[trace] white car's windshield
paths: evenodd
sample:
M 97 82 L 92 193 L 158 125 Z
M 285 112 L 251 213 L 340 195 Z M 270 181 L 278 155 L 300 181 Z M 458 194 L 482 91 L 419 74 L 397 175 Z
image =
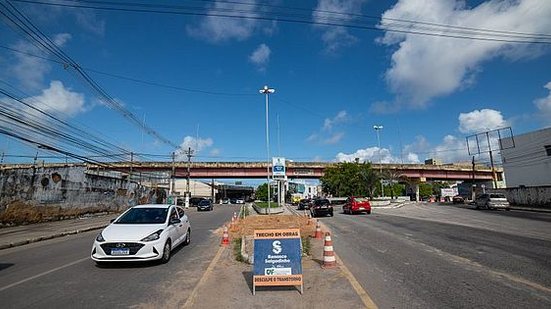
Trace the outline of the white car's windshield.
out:
M 160 224 L 165 222 L 167 214 L 168 208 L 132 208 L 116 221 L 113 223 L 118 224 Z

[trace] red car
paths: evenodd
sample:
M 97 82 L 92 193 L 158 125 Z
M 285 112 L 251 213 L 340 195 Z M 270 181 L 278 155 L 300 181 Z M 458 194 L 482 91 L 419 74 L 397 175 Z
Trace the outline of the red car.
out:
M 351 197 L 347 198 L 346 202 L 343 206 L 343 212 L 346 213 L 351 214 L 363 212 L 370 214 L 371 212 L 371 206 L 369 201 L 368 198 L 364 197 Z

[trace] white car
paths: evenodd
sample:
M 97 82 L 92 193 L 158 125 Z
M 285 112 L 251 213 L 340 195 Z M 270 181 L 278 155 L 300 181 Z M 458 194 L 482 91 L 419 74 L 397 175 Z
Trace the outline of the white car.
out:
M 243 198 L 240 198 L 236 199 L 236 204 L 244 204 L 244 199 Z
M 163 264 L 168 262 L 171 256 L 171 251 L 181 244 L 188 245 L 191 240 L 191 226 L 189 220 L 182 207 L 174 205 L 155 204 L 133 206 L 118 217 L 97 236 L 92 247 L 91 258 L 98 264 L 105 262 L 119 262 L 160 260 Z

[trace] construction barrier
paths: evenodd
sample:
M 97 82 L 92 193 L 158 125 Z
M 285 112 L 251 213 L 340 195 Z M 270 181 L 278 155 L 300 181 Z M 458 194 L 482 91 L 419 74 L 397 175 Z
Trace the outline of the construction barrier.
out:
M 229 240 L 228 229 L 226 225 L 224 225 L 223 235 L 221 243 L 222 246 L 226 246 L 229 245 Z
M 322 239 L 322 234 L 319 220 L 316 220 L 316 228 L 314 238 L 318 239 Z
M 323 258 L 323 263 L 322 268 L 332 268 L 336 267 L 336 259 L 334 253 L 332 241 L 331 236 L 329 232 L 326 232 L 325 237 L 324 247 Z

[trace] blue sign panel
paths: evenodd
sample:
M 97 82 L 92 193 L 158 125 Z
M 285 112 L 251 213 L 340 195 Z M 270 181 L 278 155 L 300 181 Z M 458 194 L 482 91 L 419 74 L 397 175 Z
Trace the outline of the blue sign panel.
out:
M 300 231 L 299 229 L 284 229 L 280 230 L 254 230 L 254 255 L 253 278 L 253 294 L 255 294 L 256 286 L 284 286 L 292 285 L 296 286 L 300 285 L 302 294 L 303 289 L 301 256 L 302 258 Z
M 301 257 L 300 242 L 300 238 L 296 239 L 258 239 L 254 241 L 254 262 L 253 275 L 289 275 L 302 274 Z

